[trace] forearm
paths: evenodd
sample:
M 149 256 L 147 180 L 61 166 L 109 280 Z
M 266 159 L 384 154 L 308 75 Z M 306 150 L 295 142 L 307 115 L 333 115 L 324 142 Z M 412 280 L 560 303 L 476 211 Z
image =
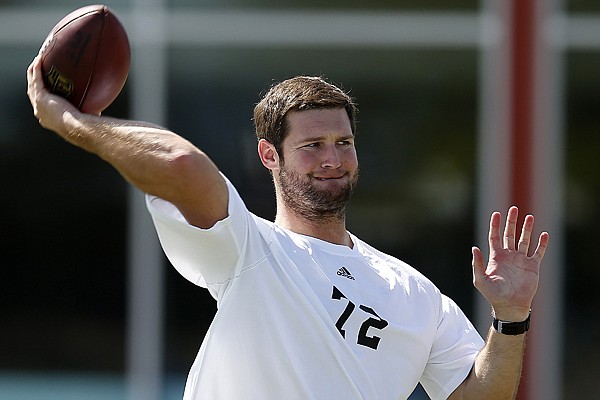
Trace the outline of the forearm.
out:
M 66 111 L 62 117 L 62 123 L 53 130 L 70 143 L 97 155 L 109 163 L 115 168 L 131 183 L 143 191 L 168 199 L 176 195 L 177 187 L 186 187 L 180 181 L 185 180 L 188 174 L 181 174 L 180 164 L 186 164 L 185 158 L 196 157 L 199 165 L 204 156 L 196 147 L 181 137 L 167 130 L 152 124 L 143 122 L 122 120 L 106 117 L 101 117 L 80 113 L 76 111 Z
M 491 328 L 484 347 L 477 356 L 471 373 L 451 398 L 456 399 L 475 399 L 506 400 L 515 399 L 521 375 L 526 338 L 526 334 L 516 335 L 504 335 Z
M 488 237 L 490 249 L 490 256 L 486 267 L 481 250 L 477 247 L 472 247 L 473 261 L 473 283 L 492 306 L 494 316 L 499 322 L 497 326 L 502 333 L 491 327 L 485 346 L 478 355 L 470 375 L 452 394 L 451 399 L 514 399 L 520 382 L 527 331 L 529 327 L 529 318 L 532 302 L 538 286 L 540 265 L 548 245 L 549 236 L 547 232 L 540 234 L 537 247 L 532 256 L 528 256 L 534 221 L 533 215 L 527 215 L 524 220 L 520 236 L 517 236 L 518 207 L 509 207 L 503 235 L 501 233 L 501 216 L 499 212 L 492 213 Z
M 28 94 L 35 115 L 41 126 L 54 132 L 72 144 L 97 155 L 111 164 L 131 183 L 144 192 L 158 196 L 170 201 L 177 205 L 187 218 L 189 216 L 200 225 L 213 223 L 226 215 L 227 193 L 224 181 L 220 175 L 217 168 L 207 156 L 185 139 L 165 129 L 149 123 L 123 120 L 81 113 L 71 104 L 64 99 L 49 92 L 45 87 L 42 75 L 40 58 L 36 57 L 27 70 L 28 84 Z

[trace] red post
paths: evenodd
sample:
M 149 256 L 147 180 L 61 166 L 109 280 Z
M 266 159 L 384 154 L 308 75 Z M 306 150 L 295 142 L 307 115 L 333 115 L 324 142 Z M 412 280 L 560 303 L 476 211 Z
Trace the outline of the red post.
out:
M 532 212 L 532 183 L 533 171 L 534 101 L 535 41 L 536 24 L 535 11 L 535 0 L 511 0 L 511 12 L 510 16 L 511 28 L 510 46 L 511 50 L 510 86 L 511 90 L 510 99 L 511 120 L 510 125 L 510 150 L 511 154 L 510 177 L 510 198 L 511 204 L 518 205 L 520 212 L 520 226 L 526 213 Z M 525 400 L 529 399 L 528 390 L 528 357 L 526 353 L 521 384 L 517 396 L 517 400 Z
M 533 126 L 534 72 L 535 31 L 534 0 L 512 0 L 511 23 L 511 125 L 511 201 L 519 207 L 522 215 L 526 212 L 530 212 L 531 198 L 532 161 L 533 157 L 532 150 Z

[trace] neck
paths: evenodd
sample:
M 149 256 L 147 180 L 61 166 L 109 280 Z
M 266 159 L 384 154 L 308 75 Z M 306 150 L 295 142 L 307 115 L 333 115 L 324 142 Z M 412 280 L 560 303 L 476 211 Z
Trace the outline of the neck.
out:
M 344 215 L 337 215 L 329 217 L 325 216 L 318 218 L 318 220 L 299 215 L 283 205 L 278 204 L 278 209 L 275 221 L 277 225 L 296 233 L 312 237 L 335 244 L 348 246 L 352 248 L 353 244 L 349 234 L 346 229 Z

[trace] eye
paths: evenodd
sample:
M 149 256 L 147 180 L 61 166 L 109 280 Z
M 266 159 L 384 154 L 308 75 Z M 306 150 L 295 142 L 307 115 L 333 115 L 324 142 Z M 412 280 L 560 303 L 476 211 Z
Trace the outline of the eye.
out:
M 304 146 L 304 147 L 309 148 L 315 148 L 320 147 L 321 143 L 319 142 L 311 142 L 313 143 L 309 143 L 305 145 Z
M 342 146 L 347 147 L 351 146 L 353 144 L 352 141 L 348 140 L 340 140 L 342 141 L 338 141 L 337 144 Z

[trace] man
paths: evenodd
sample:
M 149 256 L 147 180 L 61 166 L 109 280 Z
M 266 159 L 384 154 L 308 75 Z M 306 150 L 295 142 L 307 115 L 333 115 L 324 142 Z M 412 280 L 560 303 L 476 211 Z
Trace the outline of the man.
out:
M 272 175 L 278 207 L 274 224 L 249 212 L 233 186 L 202 151 L 172 132 L 150 124 L 82 114 L 63 99 L 53 96 L 44 88 L 38 59 L 28 69 L 28 95 L 40 124 L 78 146 L 107 160 L 130 182 L 148 194 L 147 203 L 166 254 L 177 270 L 190 281 L 209 290 L 218 303 L 218 310 L 190 372 L 183 398 L 189 399 L 406 399 L 420 381 L 432 399 L 514 399 L 519 380 L 531 304 L 537 288 L 539 267 L 548 243 L 548 233 L 542 233 L 533 256 L 527 256 L 534 218 L 527 215 L 517 244 L 516 235 L 517 208 L 510 208 L 502 238 L 499 213 L 492 214 L 489 233 L 490 259 L 486 268 L 480 249 L 472 248 L 474 284 L 490 303 L 496 322 L 484 342 L 456 304 L 441 293 L 428 279 L 406 264 L 371 247 L 345 229 L 345 207 L 358 178 L 358 162 L 354 143 L 356 110 L 351 98 L 338 88 L 317 77 L 296 77 L 274 86 L 254 109 L 259 158 Z

